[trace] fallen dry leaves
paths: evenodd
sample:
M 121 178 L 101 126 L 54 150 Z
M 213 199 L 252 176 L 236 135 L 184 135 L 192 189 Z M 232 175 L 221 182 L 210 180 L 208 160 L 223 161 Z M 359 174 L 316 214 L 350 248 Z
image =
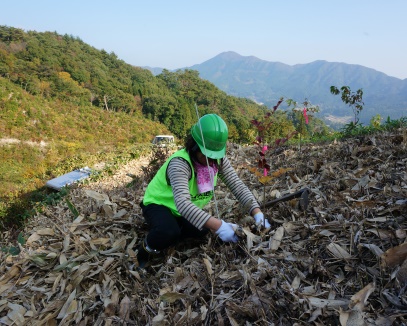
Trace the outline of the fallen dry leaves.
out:
M 272 227 L 268 230 L 258 230 L 222 183 L 216 191 L 219 214 L 225 219 L 232 219 L 242 225 L 240 242 L 236 244 L 223 244 L 213 235 L 203 240 L 181 243 L 154 259 L 147 275 L 137 271 L 136 248 L 147 232 L 139 205 L 147 183 L 137 162 L 121 170 L 119 178 L 81 185 L 71 190 L 68 198 L 78 213 L 76 217 L 65 201 L 45 208 L 27 223 L 24 232 L 26 243 L 20 246 L 20 255 L 13 256 L 0 252 L 0 324 L 13 325 L 295 325 L 407 325 L 407 238 L 407 145 L 406 132 L 401 131 L 377 134 L 339 142 L 303 145 L 300 153 L 296 147 L 282 147 L 268 153 L 274 171 L 290 171 L 275 176 L 265 188 L 248 168 L 256 163 L 256 148 L 231 145 L 227 153 L 239 175 L 261 201 L 268 201 L 307 187 L 310 191 L 307 211 L 300 210 L 297 200 L 282 202 L 265 210 Z M 16 245 L 5 232 L 3 246 Z M 132 180 L 126 172 L 137 176 L 131 187 L 127 186 Z M 208 209 L 215 214 L 214 203 Z

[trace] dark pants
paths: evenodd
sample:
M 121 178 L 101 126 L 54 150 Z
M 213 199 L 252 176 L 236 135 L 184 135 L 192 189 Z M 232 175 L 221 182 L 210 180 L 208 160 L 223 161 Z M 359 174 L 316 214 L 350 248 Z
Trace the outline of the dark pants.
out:
M 149 232 L 146 238 L 148 247 L 160 251 L 174 245 L 181 240 L 189 238 L 202 238 L 208 233 L 209 229 L 204 229 L 201 231 L 190 223 L 189 221 L 182 217 L 177 217 L 172 214 L 171 210 L 164 206 L 160 205 L 152 204 L 145 206 L 141 204 L 142 211 L 149 228 Z

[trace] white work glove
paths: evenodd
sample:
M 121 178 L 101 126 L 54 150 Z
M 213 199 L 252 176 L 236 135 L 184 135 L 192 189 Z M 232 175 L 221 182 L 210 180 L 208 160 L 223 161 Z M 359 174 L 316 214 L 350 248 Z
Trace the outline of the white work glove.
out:
M 222 220 L 222 223 L 220 227 L 216 232 L 217 235 L 225 242 L 232 242 L 236 243 L 238 241 L 238 237 L 235 233 L 235 228 L 239 227 L 236 224 L 228 223 Z
M 268 220 L 264 218 L 264 214 L 262 212 L 258 212 L 253 216 L 255 220 L 257 226 L 262 226 L 264 225 L 266 229 L 271 227 L 271 226 Z

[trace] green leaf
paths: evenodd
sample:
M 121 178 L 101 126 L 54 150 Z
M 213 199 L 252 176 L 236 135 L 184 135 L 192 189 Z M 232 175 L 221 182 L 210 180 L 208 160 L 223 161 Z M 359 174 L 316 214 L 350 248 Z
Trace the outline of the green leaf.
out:
M 65 198 L 67 199 L 65 199 L 69 209 L 71 211 L 75 218 L 77 218 L 79 215 L 79 213 L 72 203 L 68 200 L 70 199 Z
M 21 248 L 17 247 L 11 246 L 13 247 L 10 247 L 8 251 L 10 254 L 14 256 L 19 254 L 20 253 L 20 249 Z
M 23 245 L 27 242 L 26 241 L 22 233 L 20 232 L 18 236 L 18 239 L 17 240 L 19 244 Z
M 21 248 L 12 246 L 10 247 L 1 247 L 1 251 L 5 253 L 8 253 L 14 256 L 19 254 L 20 253 L 20 249 Z
M 46 265 L 47 263 L 45 259 L 46 258 L 46 254 L 36 254 L 28 257 L 34 264 L 41 267 Z

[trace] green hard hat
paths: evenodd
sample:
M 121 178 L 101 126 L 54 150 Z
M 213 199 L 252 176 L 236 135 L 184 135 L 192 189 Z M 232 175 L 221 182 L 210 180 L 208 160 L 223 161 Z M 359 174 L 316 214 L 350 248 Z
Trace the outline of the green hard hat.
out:
M 226 144 L 228 137 L 228 129 L 226 124 L 222 118 L 215 114 L 208 114 L 201 117 L 197 123 L 192 127 L 191 132 L 193 138 L 197 143 L 202 153 L 209 158 L 215 159 L 219 159 L 224 157 L 226 152 Z M 203 140 L 201 139 L 203 134 Z

